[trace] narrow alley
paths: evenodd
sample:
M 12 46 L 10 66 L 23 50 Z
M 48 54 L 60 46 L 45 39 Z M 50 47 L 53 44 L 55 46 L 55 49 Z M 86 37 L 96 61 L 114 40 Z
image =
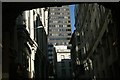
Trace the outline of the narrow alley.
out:
M 0 77 L 1 80 L 94 80 L 111 79 L 113 80 L 120 79 L 120 51 L 119 47 L 120 41 L 120 36 L 119 38 L 120 33 L 119 29 L 120 23 L 119 11 L 120 3 L 81 3 L 77 2 L 77 3 L 72 2 L 64 3 L 43 3 L 39 2 L 35 3 L 36 2 L 30 3 L 7 3 L 3 2 L 2 5 L 2 23 L 3 21 L 2 30 L 2 43 L 0 47 L 2 48 L 2 77 Z

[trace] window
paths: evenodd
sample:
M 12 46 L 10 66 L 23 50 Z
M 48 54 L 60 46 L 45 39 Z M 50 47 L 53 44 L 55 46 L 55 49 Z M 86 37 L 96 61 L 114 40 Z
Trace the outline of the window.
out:
M 51 25 L 51 27 L 55 27 L 55 25 Z
M 61 16 L 57 18 L 61 19 L 65 19 L 64 18 L 63 16 Z
M 47 55 L 49 56 L 54 56 L 51 54 L 51 53 Z
M 81 35 L 84 36 L 84 32 L 82 30 Z
M 69 58 L 71 58 L 71 55 L 69 55 Z M 67 41 L 66 44 L 68 44 Z
M 70 21 L 67 22 L 70 23 Z
M 62 61 L 61 63 L 61 67 L 65 67 L 65 62 Z
M 51 27 L 51 25 L 48 26 Z
M 49 51 L 48 49 L 48 52 L 52 52 L 51 48 Z
M 53 23 L 58 23 L 58 21 L 53 21 Z
M 59 14 L 62 15 L 62 13 Z
M 58 23 L 63 23 L 63 21 L 58 21 Z
M 59 31 L 66 31 L 66 29 L 59 29 Z
M 66 29 L 66 31 L 71 31 L 71 29 Z
M 86 49 L 88 52 L 89 45 L 88 41 L 86 44 Z
M 65 59 L 65 56 L 63 55 L 61 55 L 61 59 Z
M 63 10 L 66 11 L 66 9 Z
M 64 21 L 64 23 L 67 23 L 67 21 Z
M 54 25 L 57 27 L 59 27 L 59 25 Z
M 51 13 L 51 15 L 54 15 L 56 13 Z
M 52 34 L 48 34 L 51 36 L 52 36 Z
M 50 20 L 49 23 L 53 23 L 54 22 Z
M 67 25 L 67 27 L 70 27 L 70 25 Z
M 66 17 L 65 15 L 65 19 L 68 19 L 67 15 Z
M 63 25 L 59 25 L 59 27 L 63 27 Z
M 52 36 L 58 36 L 58 34 L 52 34 Z
M 66 29 L 62 29 L 62 31 L 66 31 Z
M 57 12 L 54 14 L 61 15 L 59 14 L 61 13 Z
M 68 11 L 70 9 L 65 9 Z
M 66 43 L 62 42 L 63 45 Z
M 85 47 L 83 47 L 84 51 L 84 55 L 86 52 L 86 51 Z
M 66 12 L 65 14 L 68 15 L 70 14 Z
M 49 31 L 52 31 L 52 29 L 49 29 Z
M 69 62 L 69 67 L 71 67 L 71 62 Z
M 67 40 L 70 40 L 70 38 L 67 38 Z
M 64 35 L 60 33 L 59 36 L 64 36 Z
M 63 25 L 63 27 L 67 27 L 67 25 Z
M 52 19 L 57 19 L 57 17 L 49 17 Z
M 67 34 L 70 36 L 71 34 L 72 33 Z
M 52 59 L 53 59 L 53 56 L 50 56 L 47 58 Z

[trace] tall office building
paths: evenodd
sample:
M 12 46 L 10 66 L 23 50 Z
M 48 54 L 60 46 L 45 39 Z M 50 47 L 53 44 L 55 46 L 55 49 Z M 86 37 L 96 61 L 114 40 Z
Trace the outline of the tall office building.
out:
M 69 44 L 69 43 L 71 36 L 71 30 L 70 15 L 69 6 L 67 5 L 68 6 L 54 7 L 50 7 L 49 10 L 49 23 L 48 23 L 49 25 L 48 32 L 49 30 L 48 34 L 49 32 L 48 39 L 48 57 L 50 64 L 53 64 L 55 61 L 54 62 L 55 58 L 54 55 L 57 55 L 56 57 L 57 57 L 56 59 L 58 59 L 58 53 L 55 54 L 54 50 L 53 52 L 54 46 L 61 46 L 59 45 L 64 46 L 68 46 Z M 58 75 L 55 77 L 59 78 L 60 76 L 59 74 L 55 74 Z M 59 66 L 55 66 L 53 67 L 60 68 Z M 67 52 L 62 52 L 65 53 Z M 57 73 L 59 73 L 58 71 Z M 57 62 L 58 64 L 58 61 Z
M 71 30 L 70 15 L 69 6 L 64 6 L 60 7 L 50 7 L 49 16 L 49 31 L 48 42 L 49 44 L 58 45 L 68 45 L 68 44 L 70 40 L 71 34 Z
M 113 17 L 110 9 L 106 8 L 103 6 L 96 3 L 90 4 L 86 3 L 84 4 L 79 4 L 75 5 L 75 24 L 76 30 L 71 40 L 72 44 L 72 59 L 74 62 L 72 62 L 75 69 L 74 69 L 76 79 L 81 80 L 79 79 L 87 78 L 96 80 L 97 79 L 114 79 L 119 78 L 120 72 L 120 65 L 118 65 L 119 61 L 120 61 L 118 55 L 117 38 L 116 36 L 117 32 L 117 28 L 113 19 Z M 76 67 L 77 63 L 75 63 L 75 58 L 79 58 L 80 62 L 80 65 L 84 65 L 84 68 L 79 66 L 78 65 L 78 70 Z M 75 52 L 75 46 L 79 47 L 78 48 Z M 75 39 L 76 41 L 76 42 L 74 41 Z M 77 57 L 74 56 L 77 55 Z M 80 75 L 79 76 L 79 77 L 76 76 Z M 80 72 L 79 70 L 80 68 Z M 84 74 L 84 78 L 83 76 Z M 74 54 L 75 53 L 77 54 Z

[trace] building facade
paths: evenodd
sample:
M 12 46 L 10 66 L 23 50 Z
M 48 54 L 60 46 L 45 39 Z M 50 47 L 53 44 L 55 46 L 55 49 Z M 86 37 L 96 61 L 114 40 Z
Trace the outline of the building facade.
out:
M 52 44 L 48 44 L 48 57 L 49 63 L 53 63 L 53 57 L 54 53 L 53 55 L 54 51 L 54 45 Z
M 55 63 L 56 67 L 56 71 L 57 79 L 60 80 L 64 80 L 65 79 L 66 80 L 70 80 L 71 78 L 71 73 L 72 75 L 71 70 L 72 72 L 71 64 L 71 60 L 70 49 L 67 49 L 67 46 L 61 45 L 57 45 L 55 46 L 56 54 L 57 59 L 56 57 L 57 61 L 56 59 L 57 62 Z
M 75 6 L 75 25 L 77 33 L 80 35 L 80 43 L 79 52 L 80 56 L 79 56 L 81 65 L 82 64 L 84 64 L 85 74 L 86 78 L 95 79 L 103 79 L 113 78 L 111 79 L 119 78 L 118 76 L 120 73 L 118 72 L 120 65 L 119 65 L 115 63 L 119 63 L 118 49 L 117 42 L 117 38 L 116 25 L 114 21 L 112 19 L 111 11 L 103 6 L 96 3 L 89 4 L 85 3 L 86 4 L 79 4 Z M 82 15 L 79 15 L 80 14 Z
M 4 46 L 3 56 L 6 57 L 2 60 L 7 61 L 2 63 L 4 63 L 3 66 L 7 66 L 3 68 L 3 71 L 2 80 L 26 80 L 30 79 L 31 80 L 35 79 L 38 80 L 38 79 L 47 80 L 47 61 L 47 34 L 46 36 L 47 31 L 46 32 L 44 26 L 46 27 L 46 31 L 47 29 L 47 25 L 46 25 L 48 21 L 43 19 L 44 16 L 40 15 L 40 13 L 42 9 L 40 8 L 37 9 L 27 10 L 20 14 L 16 19 L 14 30 L 12 30 L 10 36 L 11 34 L 11 38 L 10 44 L 13 46 L 7 46 L 9 41 L 4 42 L 2 43 L 6 43 L 2 46 Z M 5 40 L 9 40 L 8 37 L 4 37 Z M 10 55 L 5 56 L 9 51 L 10 53 Z M 42 23 L 45 23 L 43 27 Z M 44 22 L 40 22 L 43 20 L 44 20 Z M 8 59 L 9 60 L 4 60 L 4 59 Z M 47 14 L 46 15 L 47 17 Z
M 36 53 L 34 54 L 32 58 L 35 58 L 30 60 L 32 61 L 33 59 L 33 62 L 31 66 L 32 66 L 31 68 L 33 72 L 32 71 L 32 76 L 33 74 L 36 80 L 41 79 L 46 80 L 47 78 L 47 73 L 48 75 L 47 70 L 48 63 L 47 56 L 47 33 L 48 23 L 47 25 L 48 19 L 47 21 L 46 16 L 49 16 L 44 12 L 47 11 L 47 8 L 36 8 L 38 9 L 34 9 L 26 11 L 24 13 L 25 24 L 29 27 L 27 28 L 28 30 L 31 34 L 31 38 L 36 42 L 38 46 L 37 47 Z
M 74 34 L 72 34 L 70 42 L 71 46 L 70 50 L 71 48 L 71 58 L 72 72 L 72 78 L 75 79 L 79 79 L 77 78 L 81 75 L 78 74 L 84 75 L 84 70 L 82 67 L 80 72 L 80 68 L 79 70 L 80 66 L 83 67 L 80 65 L 82 61 L 81 60 L 82 56 L 81 58 L 79 52 L 80 44 L 79 46 L 80 37 L 76 31 L 75 29 L 73 33 Z
M 59 45 L 63 44 L 64 45 L 68 45 L 69 40 L 70 42 L 71 30 L 70 15 L 69 6 L 64 6 L 60 7 L 50 7 L 49 10 L 49 30 L 48 43 L 50 43 L 54 45 Z
M 56 64 L 57 60 L 54 60 L 59 58 L 57 58 L 58 56 L 57 54 L 54 54 L 54 48 L 56 44 L 56 46 L 59 45 L 69 45 L 70 38 L 71 34 L 71 28 L 70 15 L 69 6 L 62 6 L 60 7 L 50 7 L 49 10 L 49 23 L 48 21 L 49 25 L 48 32 L 49 33 L 48 38 L 48 45 L 49 43 L 48 48 L 48 54 L 49 62 L 52 63 L 53 67 L 54 65 L 55 70 L 53 70 L 53 72 L 57 77 L 58 77 L 57 68 L 58 66 Z M 57 74 L 54 73 L 55 71 Z M 56 48 L 55 49 L 56 51 Z M 56 58 L 55 56 L 56 55 Z
M 57 55 L 54 45 L 50 44 L 48 44 L 48 57 L 49 65 L 48 72 L 49 70 L 48 76 L 49 74 L 49 79 L 54 79 L 52 78 L 56 79 L 56 74 L 57 76 L 56 72 L 56 68 L 57 64 L 56 66 L 57 59 Z

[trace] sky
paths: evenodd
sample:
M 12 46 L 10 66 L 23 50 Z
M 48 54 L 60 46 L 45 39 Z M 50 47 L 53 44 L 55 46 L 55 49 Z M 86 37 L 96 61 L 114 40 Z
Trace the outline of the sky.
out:
M 71 22 L 72 32 L 72 34 L 75 28 L 74 27 L 75 20 L 74 17 L 74 6 L 76 5 L 70 5 L 70 16 Z

